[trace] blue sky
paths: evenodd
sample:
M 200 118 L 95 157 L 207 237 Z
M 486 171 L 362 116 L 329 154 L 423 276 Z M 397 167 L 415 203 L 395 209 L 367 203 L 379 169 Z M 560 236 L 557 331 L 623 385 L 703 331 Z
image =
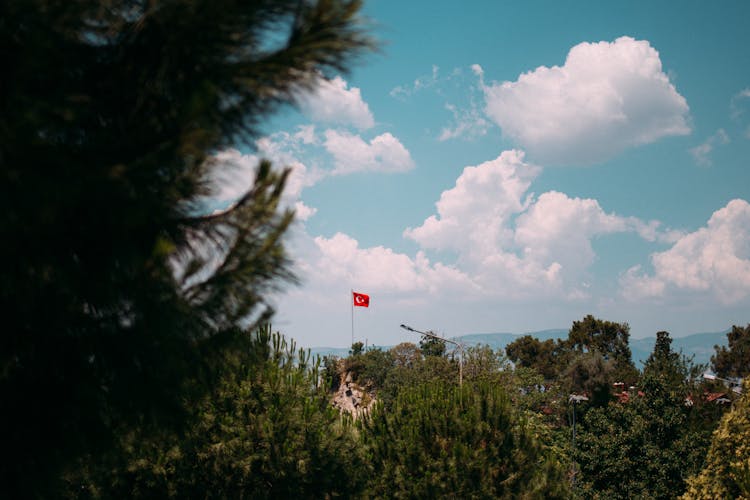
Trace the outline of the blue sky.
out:
M 287 241 L 301 284 L 275 296 L 275 327 L 304 346 L 349 346 L 352 334 L 351 289 L 371 295 L 371 307 L 354 310 L 354 338 L 381 346 L 419 339 L 397 327 L 401 322 L 447 335 L 566 328 L 586 314 L 629 323 L 634 337 L 652 336 L 662 329 L 676 337 L 750 322 L 750 48 L 750 3 L 742 1 L 708 2 L 403 2 L 367 1 L 364 10 L 382 50 L 361 59 L 348 75 L 328 75 L 312 93 L 301 96 L 299 108 L 286 110 L 267 124 L 264 137 L 220 154 L 226 165 L 217 197 L 229 201 L 246 187 L 259 156 L 293 168 L 285 202 L 297 208 L 298 219 Z

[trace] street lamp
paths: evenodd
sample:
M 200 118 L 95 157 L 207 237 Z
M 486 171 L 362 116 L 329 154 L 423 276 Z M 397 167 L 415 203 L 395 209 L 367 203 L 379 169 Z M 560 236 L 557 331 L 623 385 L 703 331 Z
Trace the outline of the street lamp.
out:
M 425 336 L 436 339 L 445 343 L 449 343 L 455 345 L 459 351 L 459 381 L 461 387 L 462 385 L 462 378 L 463 350 L 463 345 L 458 342 L 440 337 L 431 332 L 426 332 L 417 330 L 405 324 L 401 324 L 400 327 L 406 330 L 413 332 L 418 333 Z
M 588 397 L 584 395 L 570 394 L 569 399 L 569 403 L 572 403 L 573 424 L 572 427 L 572 441 L 574 450 L 576 446 L 576 406 L 582 402 L 588 401 Z M 576 476 L 576 466 L 574 461 L 572 478 L 572 482 L 575 486 Z
M 572 439 L 574 448 L 575 447 L 576 427 L 576 416 L 575 409 L 577 405 L 584 401 L 588 401 L 588 397 L 584 395 L 570 394 L 569 399 L 569 403 L 573 403 L 573 424 L 572 428 L 573 432 Z
M 730 390 L 740 395 L 742 391 L 742 378 L 738 378 L 728 379 L 722 378 L 706 370 L 702 375 L 704 379 L 709 380 L 719 380 L 729 385 Z

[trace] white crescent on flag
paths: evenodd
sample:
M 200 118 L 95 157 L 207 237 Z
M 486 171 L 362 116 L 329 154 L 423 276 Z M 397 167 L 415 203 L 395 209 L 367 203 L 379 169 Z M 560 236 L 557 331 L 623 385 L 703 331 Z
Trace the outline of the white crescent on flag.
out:
M 369 295 L 356 292 L 352 292 L 353 296 L 353 305 L 360 307 L 369 307 Z

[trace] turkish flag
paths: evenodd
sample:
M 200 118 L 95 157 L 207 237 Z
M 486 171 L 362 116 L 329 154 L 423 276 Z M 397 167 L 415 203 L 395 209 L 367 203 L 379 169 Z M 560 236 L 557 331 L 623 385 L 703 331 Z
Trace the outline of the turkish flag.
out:
M 369 299 L 370 301 L 369 295 L 355 292 L 351 292 L 353 293 L 353 305 L 363 307 L 369 307 Z

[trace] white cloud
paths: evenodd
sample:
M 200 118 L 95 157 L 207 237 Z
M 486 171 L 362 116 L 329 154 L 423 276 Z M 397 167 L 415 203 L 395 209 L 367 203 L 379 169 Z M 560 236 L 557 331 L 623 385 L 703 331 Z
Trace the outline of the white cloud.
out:
M 716 146 L 729 144 L 730 140 L 727 134 L 723 129 L 719 129 L 716 133 L 711 136 L 701 144 L 693 148 L 689 149 L 689 152 L 693 157 L 696 163 L 701 166 L 711 166 L 713 163 L 710 155 Z
M 411 85 L 400 85 L 393 88 L 389 93 L 389 96 L 402 100 L 426 88 L 434 86 L 438 81 L 439 67 L 433 64 L 431 74 L 418 77 Z
M 420 227 L 405 229 L 404 236 L 418 242 L 422 248 L 456 252 L 458 265 L 485 293 L 509 297 L 551 295 L 579 298 L 586 295 L 587 270 L 596 259 L 591 241 L 601 235 L 622 232 L 633 232 L 651 241 L 673 238 L 673 234 L 660 231 L 658 222 L 645 222 L 633 217 L 623 217 L 605 212 L 596 200 L 575 198 L 553 191 L 544 193 L 536 199 L 527 191 L 541 169 L 524 162 L 523 151 L 505 151 L 496 159 L 477 166 L 466 167 L 453 188 L 442 193 L 436 205 L 437 214 L 427 218 Z
M 466 281 L 461 273 L 452 268 L 444 266 L 433 267 L 421 252 L 413 259 L 406 255 L 381 246 L 369 248 L 360 248 L 358 242 L 348 235 L 338 233 L 331 238 L 318 237 L 314 238 L 319 253 L 314 266 L 320 279 L 332 282 L 354 283 L 365 289 L 376 289 L 382 292 L 409 292 L 424 291 L 452 281 Z
M 593 262 L 596 257 L 590 242 L 594 236 L 627 231 L 629 227 L 627 219 L 611 214 L 605 213 L 596 200 L 591 199 L 571 198 L 563 193 L 552 191 L 542 194 L 539 198 L 527 211 L 518 218 L 515 234 L 515 241 L 522 250 L 525 259 L 543 264 L 559 263 L 563 272 L 571 278 L 579 277 Z
M 297 99 L 302 111 L 315 121 L 353 126 L 361 130 L 368 129 L 374 126 L 374 118 L 367 103 L 363 101 L 360 89 L 356 87 L 349 88 L 347 83 L 342 77 L 338 76 L 331 80 L 327 80 L 321 77 L 317 81 L 311 92 L 302 95 Z
M 456 181 L 455 187 L 442 193 L 436 205 L 437 215 L 430 216 L 420 227 L 406 229 L 403 235 L 417 242 L 424 248 L 457 250 L 466 258 L 474 256 L 478 259 L 510 241 L 512 235 L 506 230 L 512 215 L 522 211 L 526 205 L 525 196 L 532 181 L 541 171 L 538 167 L 525 163 L 523 151 L 504 151 L 498 158 L 479 165 L 466 167 Z
M 211 194 L 204 199 L 208 211 L 221 212 L 252 188 L 257 167 L 262 159 L 269 159 L 276 170 L 290 169 L 281 201 L 283 207 L 295 209 L 297 221 L 304 221 L 313 216 L 317 210 L 304 204 L 300 199 L 303 190 L 332 175 L 342 175 L 365 171 L 372 171 L 388 173 L 407 171 L 415 165 L 409 153 L 399 140 L 389 133 L 382 134 L 367 142 L 358 135 L 328 129 L 322 134 L 318 133 L 313 125 L 299 126 L 294 133 L 279 132 L 258 139 L 255 144 L 255 152 L 246 154 L 234 148 L 222 151 L 207 160 L 213 164 L 210 182 Z M 298 158 L 305 158 L 305 164 Z
M 634 300 L 656 296 L 663 296 L 667 290 L 694 292 L 714 297 L 724 304 L 734 304 L 750 296 L 750 205 L 746 200 L 735 199 L 712 215 L 706 226 L 683 236 L 669 250 L 653 254 L 651 260 L 654 271 L 650 276 L 639 267 L 630 268 L 621 279 L 624 297 Z
M 361 171 L 396 172 L 408 171 L 413 168 L 414 163 L 408 151 L 399 140 L 389 133 L 382 134 L 367 142 L 359 136 L 334 130 L 326 130 L 324 146 L 334 159 L 334 169 L 332 174 L 337 175 Z
M 468 109 L 461 109 L 454 105 L 446 103 L 445 108 L 452 113 L 454 123 L 453 127 L 444 127 L 438 137 L 440 142 L 461 137 L 467 137 L 470 139 L 478 138 L 486 134 L 490 124 L 482 115 L 476 104 L 472 101 Z
M 299 221 L 306 221 L 311 217 L 317 212 L 317 208 L 307 206 L 302 201 L 297 201 L 294 206 L 295 214 L 295 219 Z
M 622 36 L 613 42 L 581 43 L 571 49 L 563 66 L 542 67 L 519 76 L 518 81 L 489 84 L 484 87 L 487 115 L 537 160 L 547 164 L 593 163 L 609 159 L 629 147 L 650 143 L 666 136 L 683 135 L 690 133 L 687 102 L 676 90 L 663 70 L 658 52 L 647 42 Z

